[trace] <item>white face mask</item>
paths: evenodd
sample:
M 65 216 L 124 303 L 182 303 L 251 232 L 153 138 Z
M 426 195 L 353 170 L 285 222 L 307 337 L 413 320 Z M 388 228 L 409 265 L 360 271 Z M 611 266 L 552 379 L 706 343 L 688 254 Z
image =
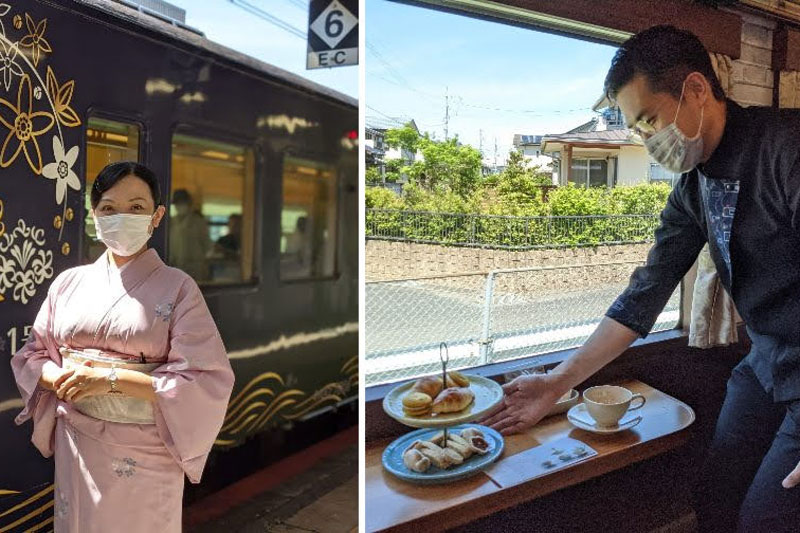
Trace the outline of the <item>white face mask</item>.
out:
M 660 165 L 670 171 L 682 173 L 690 171 L 701 162 L 703 154 L 703 140 L 701 134 L 701 129 L 703 121 L 704 109 L 701 108 L 700 124 L 695 137 L 689 138 L 678 128 L 676 122 L 682 101 L 685 88 L 685 81 L 673 122 L 644 141 L 648 152 Z
M 149 215 L 121 214 L 96 217 L 97 238 L 101 241 L 118 256 L 129 256 L 139 251 L 148 241 L 152 232 L 150 228 L 153 216 Z

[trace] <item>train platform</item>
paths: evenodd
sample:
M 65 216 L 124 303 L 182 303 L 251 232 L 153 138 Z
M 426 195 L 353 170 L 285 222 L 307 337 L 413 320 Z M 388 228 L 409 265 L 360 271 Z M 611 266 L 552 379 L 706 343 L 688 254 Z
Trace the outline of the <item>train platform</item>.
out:
M 251 533 L 264 532 L 287 533 L 356 533 L 358 529 L 358 461 L 357 428 L 351 428 L 260 471 L 236 483 L 189 506 L 185 511 L 184 524 L 188 533 L 216 533 L 221 531 Z

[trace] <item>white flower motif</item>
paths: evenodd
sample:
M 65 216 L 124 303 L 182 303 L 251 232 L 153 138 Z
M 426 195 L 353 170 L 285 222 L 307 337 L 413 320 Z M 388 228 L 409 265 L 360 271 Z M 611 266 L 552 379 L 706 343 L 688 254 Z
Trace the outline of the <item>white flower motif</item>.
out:
M 78 157 L 79 149 L 78 145 L 72 148 L 65 155 L 63 146 L 59 138 L 56 136 L 53 137 L 53 150 L 56 162 L 45 165 L 42 171 L 42 175 L 47 178 L 56 180 L 56 200 L 57 204 L 61 204 L 64 200 L 66 193 L 67 186 L 77 191 L 80 191 L 80 180 L 71 168 L 75 163 Z
M 8 48 L 2 39 L 0 42 L 0 73 L 2 73 L 2 79 L 6 92 L 10 90 L 13 75 L 22 76 L 23 72 L 16 60 L 18 53 L 18 48 L 11 44 Z
M 10 10 L 11 6 L 8 4 L 4 3 L 0 3 L 0 17 L 2 17 L 6 15 Z M 0 34 L 4 36 L 5 36 L 5 30 L 1 19 L 0 22 Z
M 21 218 L 12 232 L 4 234 L 0 240 L 0 294 L 6 294 L 8 289 L 12 289 L 13 299 L 26 304 L 36 294 L 37 288 L 46 279 L 53 278 L 52 251 L 40 249 L 45 246 L 44 229 L 34 227 L 28 227 Z

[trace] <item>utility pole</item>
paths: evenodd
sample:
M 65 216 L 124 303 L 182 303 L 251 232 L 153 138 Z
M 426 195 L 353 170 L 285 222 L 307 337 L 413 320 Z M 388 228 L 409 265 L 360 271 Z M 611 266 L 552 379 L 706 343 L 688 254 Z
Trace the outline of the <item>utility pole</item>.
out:
M 481 155 L 482 160 L 484 156 L 483 147 L 483 136 L 482 129 L 479 129 L 479 150 L 481 154 Z
M 494 172 L 496 175 L 497 171 L 497 162 L 498 152 L 497 139 L 495 136 L 494 141 Z
M 444 122 L 445 134 L 445 141 L 447 141 L 449 137 L 448 138 L 449 130 L 449 100 L 448 87 L 446 87 L 446 92 L 445 99 L 446 103 L 445 110 L 445 118 Z

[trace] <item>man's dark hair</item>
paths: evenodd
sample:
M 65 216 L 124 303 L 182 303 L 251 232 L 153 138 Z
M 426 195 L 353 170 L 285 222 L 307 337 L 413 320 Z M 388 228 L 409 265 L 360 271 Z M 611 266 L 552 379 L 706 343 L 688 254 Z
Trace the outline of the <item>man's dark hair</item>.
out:
M 155 174 L 148 168 L 136 162 L 126 161 L 111 163 L 102 169 L 95 180 L 90 193 L 90 202 L 93 209 L 96 208 L 101 199 L 103 194 L 110 189 L 125 177 L 132 175 L 141 179 L 149 186 L 155 207 L 159 206 L 161 202 L 160 186 Z
M 658 25 L 645 30 L 635 35 L 622 44 L 612 60 L 610 68 L 606 77 L 604 90 L 609 99 L 615 100 L 620 90 L 638 74 L 644 75 L 652 92 L 667 92 L 676 98 L 680 98 L 683 82 L 689 74 L 696 71 L 704 75 L 710 83 L 714 97 L 718 100 L 724 100 L 725 96 L 721 85 L 713 69 L 709 54 L 701 42 L 693 33 L 667 25 Z
M 173 192 L 172 201 L 173 204 L 177 205 L 181 204 L 186 205 L 191 205 L 192 201 L 191 195 L 188 190 L 184 189 L 178 189 Z

